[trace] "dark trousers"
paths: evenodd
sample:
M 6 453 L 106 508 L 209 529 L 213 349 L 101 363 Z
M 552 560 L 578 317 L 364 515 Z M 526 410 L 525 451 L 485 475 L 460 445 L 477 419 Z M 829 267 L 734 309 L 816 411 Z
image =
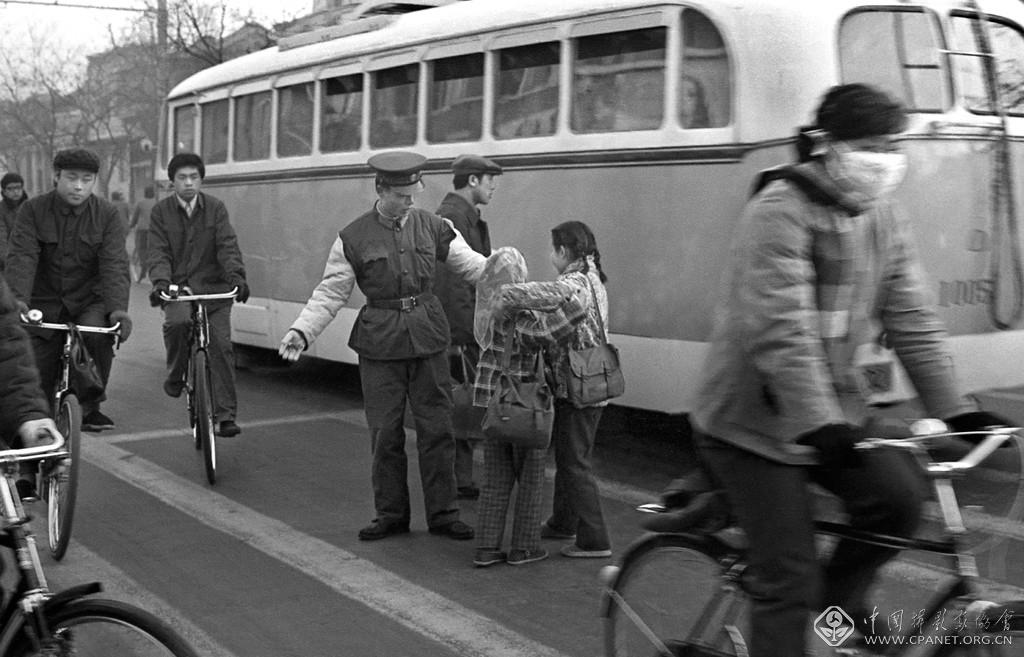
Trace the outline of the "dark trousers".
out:
M 42 388 L 51 402 L 59 374 L 60 362 L 66 333 L 48 330 L 29 328 L 37 366 L 40 374 Z M 108 382 L 114 356 L 114 337 L 87 333 L 82 333 L 83 342 L 94 361 L 105 388 Z M 109 326 L 105 311 L 100 307 L 92 307 L 82 311 L 76 318 L 65 312 L 56 321 L 48 318 L 45 321 L 70 322 L 86 326 Z M 90 403 L 82 403 L 83 416 L 99 409 L 100 403 L 106 399 L 105 393 Z
M 598 489 L 592 466 L 592 458 L 598 424 L 604 407 L 577 408 L 567 400 L 557 399 L 555 405 L 555 412 L 552 441 L 554 447 L 556 470 L 554 488 L 553 512 L 547 522 L 548 526 L 561 532 L 576 534 L 576 545 L 583 550 L 605 550 L 610 548 L 610 542 L 601 506 Z
M 384 524 L 410 524 L 410 507 L 408 481 L 408 463 L 405 448 L 404 412 L 407 401 L 412 413 L 417 432 L 418 459 L 428 527 L 438 527 L 459 519 L 454 471 L 454 439 L 452 435 L 450 385 L 447 353 L 441 352 L 432 356 L 397 360 L 379 360 L 362 357 L 358 360 L 366 415 L 371 435 L 373 452 L 372 481 L 377 520 Z
M 207 305 L 207 312 L 209 328 L 209 345 L 208 350 L 215 421 L 235 420 L 237 412 L 237 401 L 235 381 L 235 357 L 230 336 L 231 303 L 212 303 Z M 182 381 L 186 375 L 190 354 L 188 345 L 191 326 L 191 308 L 189 303 L 169 303 L 164 307 L 165 317 L 163 331 L 169 380 Z
M 839 497 L 846 507 L 850 525 L 858 529 L 897 535 L 911 535 L 917 527 L 928 488 L 918 467 L 906 453 L 880 449 L 864 452 L 862 467 L 838 469 L 780 464 L 707 436 L 696 435 L 700 457 L 727 491 L 734 511 L 750 542 L 749 559 L 753 602 L 751 616 L 751 657 L 805 657 L 805 633 L 813 612 L 838 604 L 861 626 L 863 615 L 871 611 L 865 597 L 878 569 L 896 554 L 895 550 L 848 541 L 840 541 L 826 566 L 820 566 L 815 548 L 810 483 L 815 482 Z
M 475 444 L 481 439 L 478 435 L 474 440 L 459 437 L 455 438 L 455 466 L 456 484 L 458 488 L 474 486 L 473 469 L 473 460 Z M 466 375 L 471 382 L 475 376 L 476 363 L 479 361 L 480 349 L 478 345 L 474 343 L 461 346 L 465 353 L 465 357 L 458 353 L 450 356 L 450 372 L 453 380 L 460 383 L 464 382 L 462 359 L 465 358 L 468 362 Z

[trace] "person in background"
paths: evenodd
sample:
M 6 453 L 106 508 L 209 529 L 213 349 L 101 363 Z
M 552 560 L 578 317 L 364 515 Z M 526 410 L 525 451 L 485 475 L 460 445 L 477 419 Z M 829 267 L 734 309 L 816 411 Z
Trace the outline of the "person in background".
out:
M 241 251 L 224 202 L 200 190 L 206 173 L 202 157 L 193 153 L 177 153 L 168 163 L 167 172 L 175 193 L 154 204 L 151 212 L 146 269 L 153 286 L 150 296 L 151 306 L 164 306 L 159 294 L 168 292 L 171 284 L 188 287 L 196 294 L 222 293 L 237 287 L 236 301 L 245 304 L 250 294 Z M 235 357 L 231 339 L 231 313 L 233 300 L 210 301 L 206 304 L 210 333 L 209 356 L 214 413 L 218 436 L 235 437 L 242 431 L 237 424 L 237 397 L 235 381 Z M 171 303 L 164 307 L 165 316 L 163 331 L 168 372 L 163 388 L 168 397 L 180 398 L 190 355 L 188 346 L 191 324 L 191 303 Z
M 473 529 L 460 520 L 456 499 L 448 350 L 450 334 L 442 306 L 432 291 L 436 269 L 442 265 L 473 284 L 478 280 L 486 258 L 472 250 L 449 222 L 429 212 L 413 207 L 414 195 L 424 188 L 420 177 L 427 158 L 404 150 L 375 154 L 367 163 L 375 172 L 376 203 L 373 208 L 342 229 L 331 247 L 323 278 L 281 342 L 279 352 L 283 359 L 296 361 L 348 301 L 357 282 L 367 302 L 358 314 L 348 344 L 357 354 L 373 454 L 372 477 L 376 518 L 358 534 L 360 540 L 375 540 L 410 532 L 410 507 L 405 446 L 404 413 L 407 402 L 415 420 L 420 473 L 429 532 L 458 540 L 473 539 Z
M 680 122 L 684 128 L 705 128 L 710 127 L 709 111 L 704 87 L 700 80 L 692 76 L 684 75 L 680 81 Z
M 93 194 L 100 165 L 98 157 L 91 151 L 79 147 L 58 151 L 53 161 L 55 188 L 26 202 L 20 209 L 12 235 L 7 270 L 8 282 L 23 312 L 33 307 L 43 312 L 43 321 L 98 326 L 121 325 L 120 341 L 128 340 L 132 326 L 128 311 L 130 279 L 125 242 L 126 224 L 119 219 L 115 206 Z M 29 328 L 44 392 L 50 396 L 56 383 L 64 342 L 63 333 Z M 108 383 L 114 356 L 114 337 L 85 333 L 82 340 L 95 361 L 104 386 Z M 105 398 L 105 393 L 97 399 L 82 403 L 82 429 L 96 431 L 115 428 L 114 422 L 99 409 Z
M 574 326 L 584 319 L 585 290 L 565 283 L 526 283 L 527 271 L 525 258 L 513 247 L 502 247 L 489 257 L 477 288 L 474 336 L 482 348 L 474 390 L 474 405 L 486 408 L 492 399 L 507 351 L 509 376 L 528 381 L 536 376 L 536 360 L 545 346 L 565 342 L 575 334 Z M 516 566 L 546 559 L 549 553 L 541 547 L 540 525 L 544 471 L 547 449 L 532 449 L 486 439 L 483 443 L 485 477 L 478 510 L 477 546 L 473 563 L 479 568 L 503 562 Z M 501 549 L 513 487 L 516 491 L 510 547 L 507 553 Z
M 0 202 L 0 272 L 4 269 L 9 250 L 10 238 L 17 212 L 21 205 L 29 199 L 24 189 L 24 180 L 18 173 L 10 172 L 0 178 L 0 194 L 3 198 Z
M 486 257 L 492 253 L 488 225 L 481 217 L 480 206 L 489 203 L 497 187 L 496 177 L 502 174 L 501 166 L 490 160 L 476 155 L 460 155 L 452 162 L 453 190 L 447 194 L 436 211 L 437 215 L 449 219 L 473 250 Z M 463 375 L 462 358 L 474 366 L 468 375 L 473 376 L 480 352 L 473 335 L 473 320 L 475 308 L 475 286 L 456 277 L 440 267 L 435 274 L 434 292 L 440 300 L 450 327 L 451 337 L 451 375 L 461 384 Z M 480 435 L 456 436 L 455 463 L 457 494 L 460 499 L 476 499 L 480 492 L 473 479 L 473 447 Z
M 146 277 L 146 268 L 148 248 L 148 238 L 151 214 L 156 202 L 154 184 L 145 185 L 143 197 L 135 205 L 132 212 L 129 228 L 135 231 L 135 250 L 132 256 L 134 264 L 139 268 L 138 282 L 142 282 Z
M 915 462 L 896 450 L 857 451 L 856 444 L 869 436 L 861 426 L 868 414 L 864 373 L 853 364 L 854 346 L 868 343 L 892 346 L 930 417 L 944 418 L 957 432 L 1007 424 L 1001 417 L 977 410 L 959 392 L 944 329 L 936 314 L 906 220 L 891 198 L 904 176 L 908 162 L 898 138 L 908 123 L 902 105 L 879 89 L 860 83 L 829 88 L 816 110 L 816 136 L 806 162 L 769 171 L 763 175 L 738 224 L 693 416 L 700 459 L 725 489 L 749 542 L 751 601 L 751 657 L 804 657 L 808 625 L 814 613 L 833 604 L 842 607 L 865 633 L 872 609 L 867 599 L 875 574 L 896 550 L 852 541 L 840 541 L 823 570 L 817 560 L 809 483 L 815 482 L 841 498 L 854 529 L 906 536 L 917 528 L 928 489 Z
M 575 327 L 575 333 L 567 345 L 558 345 L 549 351 L 556 382 L 555 414 L 552 441 L 554 447 L 556 470 L 552 513 L 541 529 L 541 538 L 575 540 L 561 548 L 561 555 L 572 558 L 603 558 L 612 556 L 611 547 L 592 464 L 592 457 L 598 425 L 606 402 L 578 408 L 568 399 L 569 351 L 590 348 L 601 344 L 600 331 L 608 325 L 608 304 L 605 284 L 607 277 L 602 268 L 600 255 L 593 232 L 585 223 L 569 220 L 552 229 L 552 264 L 558 274 L 557 282 L 584 290 L 582 297 L 586 314 L 585 319 Z
M 117 210 L 118 215 L 125 225 L 126 234 L 129 227 L 131 211 L 131 207 L 124 198 L 122 192 L 118 191 L 113 191 L 111 194 L 111 202 Z

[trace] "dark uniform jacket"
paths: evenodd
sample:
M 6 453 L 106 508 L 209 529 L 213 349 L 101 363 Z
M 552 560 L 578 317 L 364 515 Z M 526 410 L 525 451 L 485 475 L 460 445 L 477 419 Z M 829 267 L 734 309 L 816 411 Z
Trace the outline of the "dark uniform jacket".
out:
M 4 198 L 0 199 L 0 272 L 4 268 L 10 248 L 10 238 L 17 213 L 21 205 L 28 200 L 27 195 L 23 195 L 21 199 L 16 203 L 12 203 L 10 199 Z
M 447 261 L 450 244 L 456 235 L 450 226 L 434 214 L 414 207 L 408 213 L 404 226 L 383 217 L 374 209 L 358 218 L 339 233 L 344 246 L 344 255 L 354 270 L 357 284 L 367 299 L 355 322 L 348 345 L 361 356 L 377 359 L 401 359 L 431 355 L 447 349 L 449 342 L 449 327 L 439 300 L 431 293 L 438 263 Z M 407 311 L 375 306 L 377 302 L 388 303 L 404 297 L 417 297 L 416 305 Z
M 450 327 L 452 344 L 459 345 L 475 344 L 473 329 L 475 309 L 475 285 L 467 282 L 441 267 L 435 279 L 434 291 L 440 300 L 445 311 Z M 491 247 L 488 226 L 480 217 L 479 211 L 469 202 L 458 194 L 449 192 L 443 200 L 436 214 L 449 219 L 474 251 L 484 256 L 491 255 Z
M 225 292 L 247 279 L 235 232 L 229 221 L 227 209 L 221 200 L 199 192 L 192 218 L 187 217 L 175 194 L 161 200 L 153 207 L 149 230 L 147 264 L 150 280 L 155 284 L 161 281 L 182 285 L 187 284 L 197 294 Z
M 100 308 L 107 314 L 116 310 L 128 310 L 130 278 L 125 242 L 125 227 L 113 205 L 92 195 L 77 207 L 69 206 L 55 190 L 31 199 L 22 206 L 11 239 L 11 247 L 6 272 L 8 282 L 17 299 L 43 311 L 46 321 L 61 321 L 64 310 L 71 317 L 77 317 L 88 308 Z
M 6 282 L 0 277 L 0 436 L 9 443 L 20 425 L 27 421 L 47 417 L 49 405 L 42 393 L 38 374 L 35 366 L 30 340 L 22 327 L 14 298 Z

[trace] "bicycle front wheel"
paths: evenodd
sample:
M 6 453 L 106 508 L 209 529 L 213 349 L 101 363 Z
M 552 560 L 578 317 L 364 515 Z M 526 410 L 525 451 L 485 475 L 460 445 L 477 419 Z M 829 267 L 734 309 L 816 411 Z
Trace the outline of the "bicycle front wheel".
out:
M 676 534 L 652 534 L 633 545 L 625 555 L 618 570 L 614 572 L 605 594 L 605 652 L 610 657 L 732 657 L 746 654 L 749 610 L 748 600 L 736 583 L 728 581 L 722 560 L 701 537 Z
M 36 649 L 27 636 L 23 636 L 10 653 L 11 657 L 112 657 L 198 657 L 197 653 L 171 628 L 148 612 L 121 602 L 98 599 L 85 599 L 65 606 L 47 618 L 54 645 Z
M 197 442 L 201 442 L 207 478 L 210 484 L 214 484 L 216 480 L 217 457 L 210 375 L 206 351 L 199 350 L 194 353 L 193 358 L 195 407 L 196 419 L 194 427 Z
M 65 395 L 61 401 L 56 420 L 57 427 L 65 438 L 68 456 L 56 462 L 43 465 L 47 470 L 44 476 L 44 492 L 47 503 L 48 544 L 52 557 L 56 560 L 61 560 L 69 546 L 76 502 L 81 453 L 81 431 L 82 413 L 76 394 L 70 393 Z

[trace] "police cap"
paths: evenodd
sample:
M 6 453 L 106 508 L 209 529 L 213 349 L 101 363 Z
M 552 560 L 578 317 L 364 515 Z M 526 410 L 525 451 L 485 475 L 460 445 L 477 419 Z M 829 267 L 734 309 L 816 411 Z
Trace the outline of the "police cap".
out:
M 422 189 L 421 172 L 427 161 L 427 157 L 408 151 L 390 151 L 372 156 L 367 163 L 376 173 L 378 181 L 400 193 L 411 193 Z
M 477 155 L 467 154 L 457 156 L 452 165 L 452 173 L 455 175 L 482 175 L 486 174 L 497 175 L 503 174 L 501 166 L 489 159 Z

